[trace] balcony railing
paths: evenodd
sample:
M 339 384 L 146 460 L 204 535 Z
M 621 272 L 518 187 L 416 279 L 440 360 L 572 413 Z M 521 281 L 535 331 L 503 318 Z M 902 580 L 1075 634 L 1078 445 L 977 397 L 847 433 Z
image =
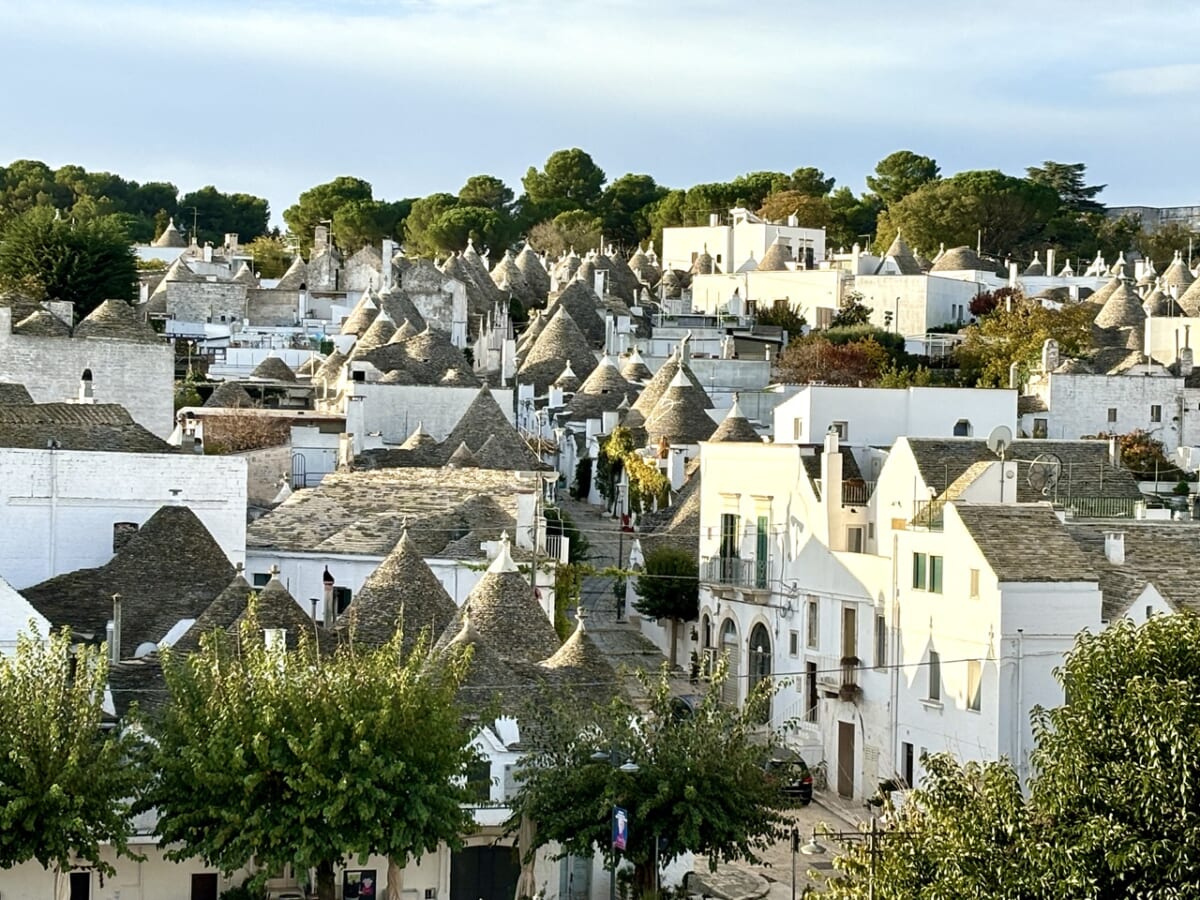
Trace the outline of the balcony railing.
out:
M 767 590 L 769 582 L 769 559 L 747 559 L 720 556 L 701 559 L 700 574 L 701 581 L 707 584 L 757 590 Z
M 913 515 L 909 524 L 913 527 L 924 528 L 931 531 L 943 531 L 943 518 L 946 501 L 938 499 L 931 500 L 920 500 L 915 502 Z
M 872 481 L 852 480 L 843 482 L 842 489 L 842 506 L 862 506 L 868 504 L 876 483 Z

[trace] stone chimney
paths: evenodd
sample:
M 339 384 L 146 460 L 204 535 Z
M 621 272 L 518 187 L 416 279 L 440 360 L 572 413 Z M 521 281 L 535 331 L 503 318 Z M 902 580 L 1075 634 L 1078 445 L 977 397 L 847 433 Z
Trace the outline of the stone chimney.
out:
M 1188 347 L 1184 347 L 1179 352 L 1179 375 L 1186 378 L 1192 374 L 1194 366 L 1194 353 L 1192 349 Z
M 1107 560 L 1114 565 L 1123 565 L 1125 561 L 1125 532 L 1109 531 L 1104 533 L 1105 545 L 1105 555 Z
M 323 225 L 317 225 L 314 230 L 314 237 L 312 251 L 313 256 L 328 249 L 329 239 L 329 232 L 327 227 Z
M 1009 368 L 1009 388 L 1019 390 L 1021 386 L 1020 383 L 1020 371 L 1018 362 L 1013 362 Z
M 322 578 L 323 586 L 324 608 L 324 625 L 328 627 L 332 626 L 334 619 L 334 611 L 333 594 L 335 583 L 335 579 L 329 571 L 328 566 L 325 566 Z
M 110 661 L 115 664 L 121 660 L 122 622 L 122 599 L 120 594 L 116 593 L 112 597 L 113 612 L 112 623 L 112 633 L 109 654 Z
M 1055 267 L 1056 256 L 1056 252 L 1054 248 L 1047 248 L 1046 255 L 1045 271 L 1048 276 L 1053 276 L 1057 274 Z
M 845 537 L 837 527 L 840 521 L 843 489 L 843 461 L 837 432 L 832 426 L 825 435 L 823 450 L 820 460 L 821 480 L 821 499 L 826 509 L 826 516 L 829 532 L 828 540 L 831 549 L 844 549 L 843 542 Z

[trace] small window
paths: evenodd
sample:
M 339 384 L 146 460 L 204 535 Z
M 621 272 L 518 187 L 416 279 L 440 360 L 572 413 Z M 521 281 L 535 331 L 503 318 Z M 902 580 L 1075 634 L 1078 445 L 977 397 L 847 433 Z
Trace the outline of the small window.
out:
M 928 591 L 935 593 L 943 593 L 943 557 L 931 555 L 929 558 L 929 582 Z
M 1036 439 L 1046 439 L 1048 436 L 1048 420 L 1045 418 L 1035 418 L 1033 421 L 1033 437 Z
M 803 433 L 803 419 L 798 417 L 793 419 L 793 441 L 800 441 Z
M 819 645 L 819 611 L 818 602 L 816 598 L 810 595 L 807 604 L 807 647 L 810 649 L 817 649 Z
M 901 747 L 901 776 L 906 786 L 912 788 L 914 781 L 914 744 L 907 742 L 902 742 Z
M 1151 422 L 1158 423 L 1162 422 L 1162 409 L 1161 405 L 1152 405 L 1150 408 L 1150 418 Z
M 257 588 L 265 587 L 269 582 L 271 577 L 269 573 L 255 573 L 253 576 L 253 586 Z
M 1117 423 L 1117 408 L 1108 408 L 1107 413 L 1107 419 L 1108 423 Z
M 971 599 L 978 599 L 980 587 L 980 570 L 977 568 L 971 568 L 969 575 L 969 595 Z
M 839 441 L 848 441 L 848 421 L 834 421 L 831 425 L 831 429 L 837 433 Z
M 913 553 L 913 567 L 912 588 L 919 590 L 925 590 L 927 582 L 927 554 L 923 553 Z
M 341 615 L 351 603 L 352 593 L 350 589 L 345 587 L 334 587 L 332 592 L 335 611 L 337 615 Z
M 490 760 L 484 759 L 470 763 L 467 767 L 466 778 L 466 785 L 472 801 L 476 803 L 488 803 L 491 799 L 492 778 Z
M 877 613 L 875 617 L 875 654 L 874 664 L 876 668 L 885 668 L 887 664 L 887 623 L 884 614 Z
M 936 651 L 929 651 L 928 676 L 928 691 L 927 696 L 930 701 L 940 702 L 941 698 L 941 687 L 940 654 Z
M 1153 609 L 1152 605 L 1146 605 L 1145 610 L 1145 617 L 1148 621 L 1153 615 Z
M 137 523 L 131 522 L 118 522 L 113 524 L 112 546 L 112 550 L 114 554 L 124 546 L 138 533 L 139 527 Z
M 789 633 L 789 655 L 794 658 L 799 656 L 800 635 L 798 630 L 791 630 Z
M 868 540 L 873 540 L 875 537 L 875 527 L 874 522 L 869 522 L 867 526 L 867 536 Z
M 960 437 L 969 437 L 972 433 L 972 427 L 970 421 L 965 419 L 959 419 L 953 427 L 953 436 Z
M 361 383 L 365 382 L 366 376 L 366 372 L 363 370 L 356 370 L 352 372 L 352 380 L 357 383 Z
M 847 528 L 847 551 L 855 553 L 864 553 L 864 532 L 862 526 L 852 526 Z
M 967 660 L 967 708 L 972 711 L 981 711 L 981 684 L 982 668 L 979 660 Z

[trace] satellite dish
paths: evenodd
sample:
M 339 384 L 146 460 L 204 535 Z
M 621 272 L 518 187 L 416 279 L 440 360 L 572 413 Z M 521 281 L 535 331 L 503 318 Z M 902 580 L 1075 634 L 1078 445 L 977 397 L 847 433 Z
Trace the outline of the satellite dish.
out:
M 1053 493 L 1057 485 L 1062 464 L 1060 459 L 1054 454 L 1040 454 L 1030 464 L 1027 479 L 1029 487 L 1045 496 Z
M 1013 441 L 1013 431 L 1005 425 L 1001 425 L 994 428 L 989 434 L 986 440 L 986 444 L 991 451 L 1002 459 L 1004 458 L 1006 451 Z

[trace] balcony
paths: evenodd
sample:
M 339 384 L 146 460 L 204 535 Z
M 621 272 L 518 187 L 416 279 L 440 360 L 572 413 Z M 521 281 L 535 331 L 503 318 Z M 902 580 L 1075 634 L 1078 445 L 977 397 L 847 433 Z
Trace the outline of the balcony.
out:
M 855 656 L 833 657 L 823 656 L 818 659 L 818 675 L 817 680 L 818 688 L 828 696 L 835 696 L 841 700 L 853 702 L 862 697 L 862 689 L 859 682 L 862 660 Z
M 770 559 L 744 559 L 718 556 L 702 558 L 700 564 L 700 582 L 713 587 L 727 587 L 751 591 L 768 591 Z
M 941 499 L 930 499 L 932 500 L 916 501 L 912 517 L 909 522 L 909 528 L 921 528 L 929 531 L 940 532 L 944 530 L 944 510 L 946 501 Z

